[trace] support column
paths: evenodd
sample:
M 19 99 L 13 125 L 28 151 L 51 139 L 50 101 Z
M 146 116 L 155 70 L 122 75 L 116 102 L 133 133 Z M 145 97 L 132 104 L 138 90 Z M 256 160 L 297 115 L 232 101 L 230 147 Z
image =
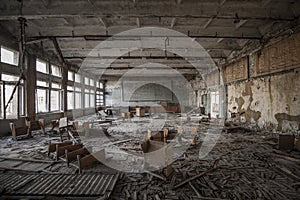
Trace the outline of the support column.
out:
M 25 87 L 26 85 L 26 92 L 27 112 L 27 116 L 31 119 L 29 120 L 34 120 L 36 116 L 36 57 L 32 56 L 33 55 L 28 55 L 27 58 L 27 65 L 26 78 L 26 82 Z
M 66 64 L 62 64 L 62 81 L 61 88 L 63 92 L 63 96 L 62 101 L 64 116 L 67 117 L 68 104 L 67 103 L 67 90 L 68 74 L 68 68 Z

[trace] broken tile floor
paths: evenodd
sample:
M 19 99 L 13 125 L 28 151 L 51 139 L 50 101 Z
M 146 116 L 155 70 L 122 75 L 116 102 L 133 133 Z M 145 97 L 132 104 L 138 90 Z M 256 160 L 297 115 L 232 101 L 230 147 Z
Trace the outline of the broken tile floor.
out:
M 300 153 L 296 151 L 286 152 L 278 151 L 278 133 L 252 130 L 229 123 L 230 127 L 222 126 L 215 119 L 210 123 L 205 122 L 201 123 L 186 121 L 175 115 L 166 115 L 153 117 L 134 118 L 130 120 L 117 120 L 111 125 L 100 125 L 94 129 L 106 127 L 109 134 L 109 139 L 114 145 L 106 144 L 106 157 L 121 165 L 126 161 L 133 165 L 142 165 L 141 160 L 133 159 L 131 155 L 143 156 L 140 144 L 146 137 L 148 128 L 153 132 L 161 130 L 163 126 L 176 131 L 179 125 L 186 131 L 193 127 L 198 127 L 195 146 L 191 146 L 176 160 L 172 164 L 174 172 L 166 181 L 147 173 L 122 172 L 108 167 L 100 163 L 84 170 L 83 174 L 98 173 L 118 173 L 119 177 L 113 190 L 108 199 L 179 199 L 300 199 Z M 32 138 L 24 140 L 14 141 L 9 137 L 2 138 L 0 142 L 0 162 L 6 157 L 50 161 L 54 160 L 47 156 L 47 144 L 49 140 L 59 141 L 59 137 L 44 136 L 37 134 Z M 29 166 L 22 172 L 10 166 L 5 167 L 0 163 L 1 173 L 28 173 L 57 174 L 77 174 L 77 169 L 72 166 L 68 168 L 64 162 L 60 161 L 50 165 L 46 165 L 34 170 Z M 221 133 L 217 143 L 205 158 L 199 159 L 199 149 L 207 135 L 214 135 Z M 90 146 L 103 145 L 103 133 L 100 137 L 94 135 L 90 138 L 82 138 L 83 145 Z M 120 153 L 116 148 L 123 150 L 130 154 Z M 194 178 L 182 185 L 178 185 L 190 178 Z M 211 168 L 215 162 L 216 168 L 206 173 Z M 182 141 L 187 142 L 190 138 L 186 137 Z M 196 178 L 194 177 L 202 173 L 205 175 Z M 160 170 L 153 172 L 160 176 Z M 44 199 L 52 199 L 45 194 Z M 129 167 L 127 163 L 124 168 Z M 0 184 L 5 186 L 5 182 Z

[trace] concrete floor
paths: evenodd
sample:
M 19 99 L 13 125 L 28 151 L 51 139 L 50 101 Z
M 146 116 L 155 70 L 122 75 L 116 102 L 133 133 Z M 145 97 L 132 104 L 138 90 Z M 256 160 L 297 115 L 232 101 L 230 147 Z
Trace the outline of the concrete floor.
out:
M 132 166 L 124 165 L 124 169 L 143 164 L 138 160 L 132 159 L 131 155 L 143 155 L 139 145 L 146 137 L 147 129 L 153 129 L 163 121 L 162 126 L 177 130 L 177 126 L 181 125 L 184 130 L 189 130 L 189 127 L 197 125 L 196 145 L 190 147 L 176 160 L 171 164 L 175 172 L 165 181 L 146 173 L 128 173 L 120 172 L 120 177 L 109 199 L 299 199 L 300 177 L 300 168 L 299 163 L 300 153 L 296 151 L 285 153 L 277 151 L 278 141 L 278 134 L 261 131 L 252 131 L 244 127 L 231 128 L 214 125 L 216 120 L 210 123 L 201 123 L 182 121 L 176 114 L 168 114 L 168 116 L 161 116 L 137 118 L 125 121 L 119 120 L 108 128 L 109 141 L 116 142 L 114 146 L 106 145 L 106 157 L 121 165 L 128 161 Z M 13 142 L 9 137 L 0 139 L 0 156 L 45 160 L 52 161 L 47 155 L 47 140 L 59 140 L 59 137 L 49 137 L 36 134 L 33 138 Z M 209 154 L 205 158 L 199 159 L 199 151 L 206 134 L 214 134 L 221 133 L 217 143 Z M 67 168 L 64 162 L 58 162 L 43 170 L 43 173 L 68 173 L 75 174 L 77 170 L 73 167 Z M 217 168 L 201 177 L 191 181 L 175 189 L 176 185 L 191 177 L 210 169 L 215 161 L 218 161 Z M 84 171 L 84 173 L 113 172 L 119 172 L 102 164 L 98 164 Z M 103 145 L 102 137 L 96 136 L 87 139 L 82 138 L 83 143 L 87 146 Z M 122 154 L 117 151 L 116 147 L 129 153 L 130 154 Z M 183 143 L 190 142 L 188 137 L 183 139 Z M 117 143 L 123 140 L 128 142 Z M 161 175 L 159 170 L 156 174 Z

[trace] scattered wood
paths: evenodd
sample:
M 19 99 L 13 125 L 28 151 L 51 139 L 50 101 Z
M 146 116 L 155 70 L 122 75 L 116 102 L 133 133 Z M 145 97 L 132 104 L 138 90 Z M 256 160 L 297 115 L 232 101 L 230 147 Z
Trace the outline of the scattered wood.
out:
M 191 181 L 201 177 L 206 174 L 215 170 L 217 167 L 218 160 L 216 160 L 212 168 L 208 169 L 208 170 L 201 173 L 190 178 L 186 180 L 181 183 L 174 186 L 173 189 L 175 189 Z

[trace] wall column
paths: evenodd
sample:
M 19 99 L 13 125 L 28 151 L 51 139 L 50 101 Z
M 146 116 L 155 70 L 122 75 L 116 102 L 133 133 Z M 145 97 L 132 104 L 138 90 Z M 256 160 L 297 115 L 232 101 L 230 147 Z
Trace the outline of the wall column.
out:
M 25 87 L 26 85 L 26 91 L 27 115 L 31 120 L 35 119 L 36 115 L 36 57 L 31 55 L 28 55 L 27 58 L 27 65 L 26 78 L 26 82 Z

